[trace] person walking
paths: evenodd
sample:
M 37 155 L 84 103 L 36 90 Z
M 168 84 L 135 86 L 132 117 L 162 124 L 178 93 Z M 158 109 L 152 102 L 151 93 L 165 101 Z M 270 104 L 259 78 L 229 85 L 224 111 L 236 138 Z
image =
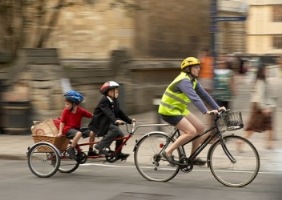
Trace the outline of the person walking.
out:
M 272 122 L 273 114 L 274 102 L 271 97 L 269 84 L 266 79 L 266 67 L 261 63 L 257 71 L 256 78 L 253 84 L 253 88 L 251 96 L 251 112 L 245 130 L 244 138 L 248 139 L 252 136 L 254 132 L 262 132 L 267 131 L 266 146 L 267 149 L 273 149 L 273 131 Z M 239 149 L 242 149 L 241 144 L 239 144 Z
M 223 58 L 221 59 L 220 59 L 214 72 L 215 76 L 214 81 L 215 82 L 213 96 L 219 106 L 223 106 L 227 109 L 230 109 L 231 105 L 230 106 L 233 97 L 235 94 L 235 90 L 236 84 L 234 79 L 234 75 L 233 71 L 229 68 L 229 64 L 227 60 Z
M 202 53 L 199 60 L 200 60 L 200 67 L 201 69 L 198 76 L 198 80 L 204 89 L 205 89 L 210 95 L 213 89 L 213 81 L 214 75 L 213 64 L 214 60 L 209 50 L 208 49 L 204 49 L 202 52 Z

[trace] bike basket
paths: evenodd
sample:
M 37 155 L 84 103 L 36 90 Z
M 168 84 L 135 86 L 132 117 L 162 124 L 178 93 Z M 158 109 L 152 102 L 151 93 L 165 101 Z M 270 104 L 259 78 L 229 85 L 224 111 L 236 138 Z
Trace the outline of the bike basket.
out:
M 231 131 L 240 129 L 244 127 L 243 121 L 242 118 L 241 112 L 233 112 L 229 113 L 224 113 L 220 118 L 217 123 L 219 130 L 224 131 Z
M 65 151 L 66 150 L 69 143 L 69 139 L 65 138 L 67 137 L 62 137 L 40 136 L 32 136 L 35 143 L 42 142 L 48 142 L 54 145 L 57 149 L 61 151 Z M 48 152 L 48 148 L 42 147 L 41 147 L 37 150 L 40 152 Z

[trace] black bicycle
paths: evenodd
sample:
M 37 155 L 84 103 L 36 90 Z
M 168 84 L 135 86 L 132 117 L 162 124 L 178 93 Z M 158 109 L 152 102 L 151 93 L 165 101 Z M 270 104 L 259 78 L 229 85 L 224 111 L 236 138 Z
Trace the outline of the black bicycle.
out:
M 180 170 L 187 173 L 193 170 L 193 160 L 213 141 L 215 141 L 210 147 L 207 152 L 207 165 L 210 169 L 214 177 L 221 183 L 226 186 L 235 187 L 242 187 L 247 185 L 255 179 L 259 171 L 260 165 L 260 158 L 258 152 L 253 144 L 245 138 L 233 134 L 225 135 L 225 131 L 233 131 L 244 127 L 241 112 L 220 111 L 214 118 L 214 125 L 203 133 L 195 137 L 184 145 L 175 150 L 173 155 L 175 160 L 177 161 L 177 164 L 171 164 L 162 156 L 162 152 L 180 135 L 179 129 L 175 129 L 170 134 L 160 131 L 155 131 L 145 134 L 141 139 L 137 141 L 134 150 L 134 157 L 135 165 L 139 173 L 146 179 L 150 181 L 166 182 L 174 178 Z M 193 154 L 187 157 L 185 145 L 202 136 L 209 133 L 209 135 Z

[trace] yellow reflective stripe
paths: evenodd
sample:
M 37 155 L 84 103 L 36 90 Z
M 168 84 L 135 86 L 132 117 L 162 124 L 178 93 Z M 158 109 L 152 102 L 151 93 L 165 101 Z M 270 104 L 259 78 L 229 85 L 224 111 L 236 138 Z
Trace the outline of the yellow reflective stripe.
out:
M 170 98 L 174 98 L 173 99 L 180 102 L 181 103 L 186 105 L 187 104 L 189 103 L 180 98 L 166 91 L 165 92 L 164 94 L 170 97 Z
M 174 109 L 174 106 L 173 106 L 161 101 L 160 103 L 161 105 L 170 109 Z

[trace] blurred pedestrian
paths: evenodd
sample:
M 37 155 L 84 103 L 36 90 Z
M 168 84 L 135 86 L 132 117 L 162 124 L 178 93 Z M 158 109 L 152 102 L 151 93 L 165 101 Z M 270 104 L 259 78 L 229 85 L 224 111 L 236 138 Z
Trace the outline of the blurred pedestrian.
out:
M 198 80 L 204 89 L 205 89 L 210 95 L 213 89 L 213 79 L 214 75 L 213 68 L 213 64 L 214 60 L 209 50 L 208 49 L 204 49 L 201 56 L 200 57 L 200 69 L 201 69 L 199 73 Z
M 250 116 L 245 129 L 245 138 L 247 139 L 251 137 L 254 132 L 262 132 L 267 131 L 266 146 L 267 149 L 273 149 L 273 127 L 272 123 L 274 103 L 271 97 L 270 90 L 268 83 L 266 79 L 266 67 L 261 63 L 257 71 L 256 78 L 253 84 L 253 88 L 251 96 L 251 111 Z M 240 149 L 240 143 L 239 146 Z
M 230 63 L 225 59 L 220 59 L 220 57 L 218 62 L 217 67 L 214 72 L 215 75 L 214 80 L 214 93 L 213 91 L 214 98 L 219 106 L 223 106 L 228 109 L 230 109 L 230 105 L 232 98 L 235 94 L 235 90 L 236 84 L 234 78 L 234 74 L 232 70 L 230 68 Z
M 198 80 L 201 85 L 206 92 L 207 92 L 210 96 L 213 90 L 213 85 L 214 71 L 213 67 L 214 59 L 211 54 L 211 52 L 207 49 L 203 49 L 199 57 L 200 63 L 200 71 L 198 76 Z M 206 124 L 207 126 L 211 126 L 213 121 L 213 116 L 208 116 L 207 119 Z M 205 102 L 204 102 L 206 107 L 209 109 L 211 109 L 211 107 Z

